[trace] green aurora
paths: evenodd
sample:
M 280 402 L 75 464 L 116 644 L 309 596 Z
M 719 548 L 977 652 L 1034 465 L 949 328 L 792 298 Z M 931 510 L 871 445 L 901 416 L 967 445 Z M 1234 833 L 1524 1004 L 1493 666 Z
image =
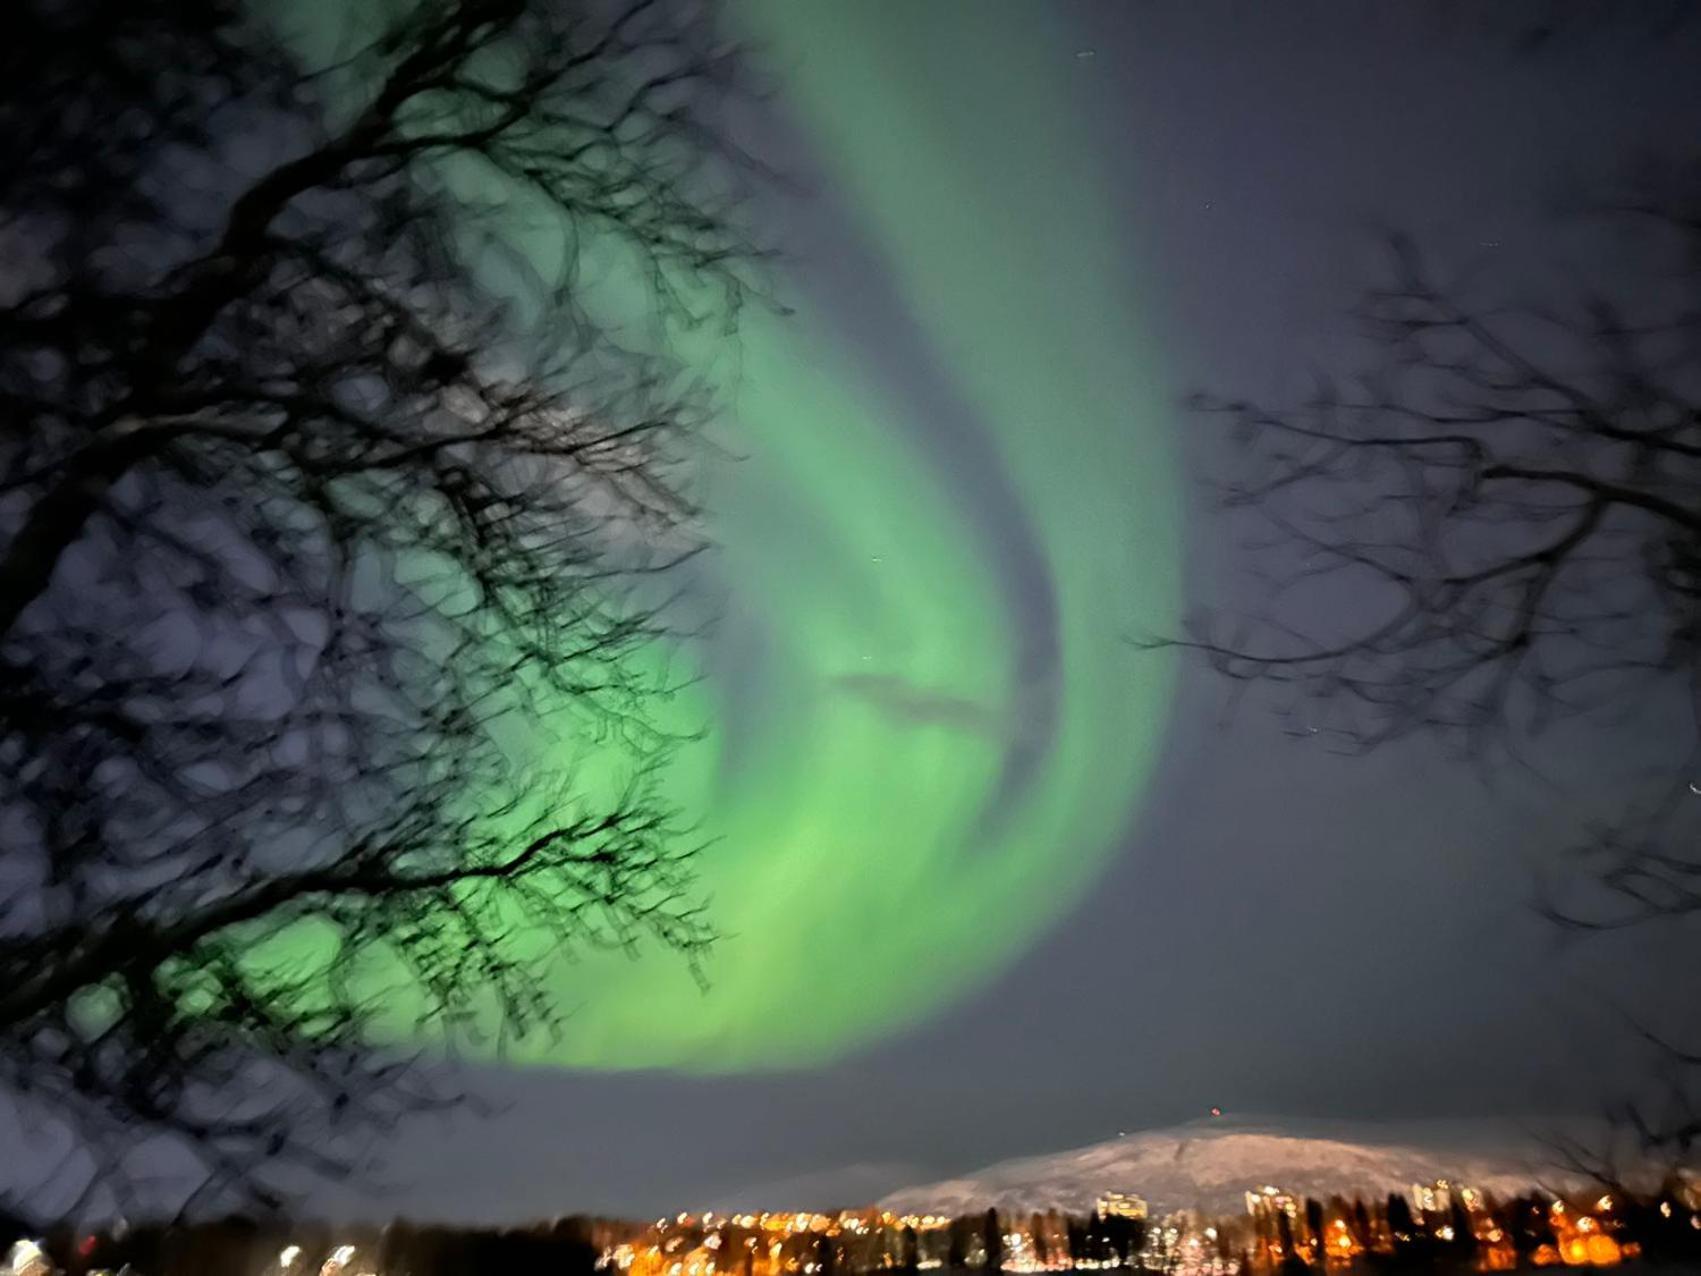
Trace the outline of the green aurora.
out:
M 686 656 L 704 675 L 667 710 L 679 728 L 708 727 L 673 763 L 669 790 L 712 842 L 699 867 L 720 941 L 705 963 L 708 988 L 667 954 L 583 954 L 559 964 L 560 1035 L 519 1047 L 519 1060 L 568 1067 L 732 1071 L 822 1063 L 922 1019 L 995 976 L 1079 902 L 1121 843 L 1164 735 L 1171 675 L 1167 660 L 1131 651 L 1129 632 L 1163 628 L 1177 616 L 1177 508 L 1165 420 L 1171 395 L 1144 362 L 1140 322 L 1130 307 L 1128 235 L 1100 184 L 1072 96 L 1081 64 L 1037 9 L 1006 22 L 980 6 L 742 0 L 734 14 L 781 79 L 778 105 L 821 165 L 817 180 L 882 267 L 908 350 L 973 426 L 946 437 L 912 388 L 839 334 L 831 293 L 805 287 L 790 316 L 748 313 L 733 351 L 702 349 L 697 362 L 724 390 L 726 461 L 704 476 L 718 625 Z
M 562 996 L 579 1006 L 553 1059 L 578 1066 L 673 1066 L 714 1071 L 821 1062 L 921 1018 L 993 976 L 1075 905 L 1118 847 L 1164 734 L 1170 679 L 1167 663 L 1131 653 L 1126 635 L 1173 620 L 1178 592 L 1174 469 L 1164 428 L 1170 394 L 1141 360 L 1140 324 L 1127 305 L 1126 234 L 1107 199 L 1081 199 L 1100 185 L 1070 96 L 1081 64 L 1032 9 L 1019 24 L 949 5 L 748 0 L 738 12 L 783 78 L 782 97 L 863 236 L 881 252 L 926 358 L 974 414 L 981 433 L 971 444 L 1017 499 L 1051 596 L 1044 634 L 1027 642 L 996 546 L 963 510 L 962 460 L 925 449 L 919 409 L 833 338 L 829 298 L 804 299 L 786 321 L 758 315 L 742 331 L 730 426 L 741 461 L 714 476 L 708 498 L 727 607 L 712 642 L 757 666 L 756 685 L 704 686 L 704 718 L 723 727 L 684 757 L 692 803 L 717 839 L 702 868 L 724 939 L 710 960 L 706 994 L 677 963 L 656 956 L 566 969 Z

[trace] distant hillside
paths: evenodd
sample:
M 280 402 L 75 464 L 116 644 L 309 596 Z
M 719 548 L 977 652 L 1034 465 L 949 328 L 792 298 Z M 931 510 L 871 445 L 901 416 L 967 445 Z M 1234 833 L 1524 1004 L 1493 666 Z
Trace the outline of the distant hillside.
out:
M 967 1177 L 902 1189 L 880 1203 L 895 1212 L 962 1213 L 993 1206 L 1014 1211 L 1045 1209 L 1086 1210 L 1104 1190 L 1136 1192 L 1157 1212 L 1188 1208 L 1220 1213 L 1244 1209 L 1243 1191 L 1267 1183 L 1301 1195 L 1382 1194 L 1443 1177 L 1503 1194 L 1539 1185 L 1571 1185 L 1553 1169 L 1552 1155 L 1532 1134 L 1509 1125 L 1445 1123 L 1384 1124 L 1209 1118 L 1169 1129 L 1145 1131 L 1069 1151 L 1002 1162 Z

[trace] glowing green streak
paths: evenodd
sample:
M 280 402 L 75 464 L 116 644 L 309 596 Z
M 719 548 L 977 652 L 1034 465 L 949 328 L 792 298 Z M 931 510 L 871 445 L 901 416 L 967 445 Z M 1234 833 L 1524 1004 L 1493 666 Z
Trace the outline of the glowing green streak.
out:
M 807 311 L 787 325 L 759 320 L 743 334 L 743 372 L 734 412 L 746 463 L 716 477 L 713 529 L 732 596 L 723 643 L 762 642 L 759 713 L 739 718 L 738 766 L 695 778 L 719 841 L 702 865 L 726 939 L 712 961 L 707 996 L 664 958 L 569 976 L 562 993 L 592 989 L 555 1058 L 583 1066 L 673 1065 L 716 1070 L 821 1060 L 918 1018 L 996 972 L 1077 901 L 1126 826 L 1163 729 L 1170 670 L 1126 649 L 1132 628 L 1162 628 L 1175 616 L 1175 514 L 1161 421 L 1168 395 L 1135 360 L 1139 334 L 1113 286 L 1126 250 L 1093 179 L 1063 161 L 1077 139 L 1062 77 L 1075 65 L 1067 49 L 1042 47 L 955 7 L 751 0 L 744 10 L 758 41 L 794 72 L 786 90 L 898 273 L 905 299 L 961 393 L 973 404 L 1038 533 L 1057 596 L 1062 648 L 1061 716 L 1037 778 L 1010 819 L 985 838 L 976 827 L 999 782 L 1002 747 L 1022 728 L 999 566 L 950 502 L 946 476 L 930 468 L 917 445 L 919 425 L 866 374 L 810 344 L 822 327 Z M 990 731 L 901 720 L 848 692 L 838 679 L 870 673 L 982 706 Z
M 748 458 L 706 476 L 723 622 L 698 657 L 709 678 L 667 709 L 677 726 L 711 725 L 710 739 L 683 752 L 671 776 L 672 793 L 714 839 L 700 866 L 722 941 L 709 960 L 704 994 L 681 962 L 652 952 L 640 962 L 603 954 L 559 966 L 565 1035 L 527 1047 L 534 1061 L 590 1067 L 674 1066 L 708 1071 L 802 1064 L 835 1056 L 923 1016 L 997 972 L 1075 905 L 1113 851 L 1137 803 L 1164 724 L 1170 668 L 1125 646 L 1132 629 L 1166 629 L 1177 611 L 1172 470 L 1161 427 L 1169 395 L 1139 363 L 1140 331 L 1118 293 L 1127 250 L 1092 174 L 1067 162 L 1080 134 L 1068 102 L 1073 53 L 1034 30 L 1002 30 L 980 6 L 744 0 L 743 21 L 789 76 L 785 95 L 890 267 L 933 364 L 974 412 L 982 445 L 1028 520 L 1056 607 L 1060 668 L 1051 733 L 1035 733 L 1046 688 L 1025 687 L 1005 562 L 964 512 L 975 493 L 925 446 L 929 423 L 872 369 L 822 344 L 831 327 L 807 304 L 789 321 L 754 313 L 740 334 L 737 377 L 724 375 L 731 450 Z M 1006 795 L 1006 752 L 1019 743 L 1043 748 L 1028 784 Z M 936 711 L 901 715 L 858 688 L 859 680 L 923 700 Z M 694 356 L 723 375 L 727 353 L 704 348 Z M 607 305 L 631 301 L 617 276 Z

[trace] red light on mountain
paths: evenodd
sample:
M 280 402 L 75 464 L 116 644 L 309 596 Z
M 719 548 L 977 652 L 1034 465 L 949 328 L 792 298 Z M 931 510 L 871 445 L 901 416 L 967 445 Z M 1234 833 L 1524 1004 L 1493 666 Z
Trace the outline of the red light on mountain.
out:
M 1213 1105 L 1210 1109 L 1210 1115 L 1213 1117 L 1222 1117 L 1222 1108 Z

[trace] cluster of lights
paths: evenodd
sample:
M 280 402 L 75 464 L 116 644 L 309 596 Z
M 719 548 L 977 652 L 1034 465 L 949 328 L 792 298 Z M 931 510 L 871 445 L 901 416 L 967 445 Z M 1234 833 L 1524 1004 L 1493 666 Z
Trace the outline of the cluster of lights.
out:
M 0 1276 L 55 1276 L 56 1269 L 41 1242 L 24 1238 L 16 1242 L 8 1252 L 5 1263 L 0 1265 Z M 377 1276 L 374 1272 L 355 1268 L 356 1246 L 344 1244 L 334 1248 L 319 1269 L 319 1276 Z M 292 1243 L 283 1247 L 278 1254 L 276 1263 L 279 1276 L 297 1276 L 303 1252 L 301 1245 Z M 90 1236 L 81 1243 L 78 1251 L 85 1257 L 93 1253 L 96 1246 L 96 1237 Z M 86 1276 L 112 1276 L 105 1268 L 92 1268 Z
M 884 1230 L 908 1228 L 922 1234 L 946 1228 L 952 1220 L 944 1214 L 897 1214 L 879 1209 L 831 1214 L 816 1212 L 749 1212 L 720 1215 L 708 1210 L 697 1216 L 688 1212 L 656 1219 L 647 1241 L 618 1243 L 605 1250 L 599 1264 L 603 1269 L 636 1276 L 710 1276 L 743 1268 L 749 1260 L 743 1255 L 727 1257 L 723 1252 L 734 1246 L 725 1233 L 730 1229 L 765 1235 L 770 1239 L 759 1245 L 755 1235 L 744 1237 L 743 1248 L 767 1257 L 764 1265 L 773 1271 L 813 1276 L 821 1264 L 808 1257 L 785 1258 L 785 1242 L 791 1238 L 828 1237 L 873 1238 Z M 882 1254 L 875 1266 L 896 1267 L 894 1255 Z M 938 1260 L 919 1258 L 916 1266 L 930 1269 L 943 1265 Z
M 622 1242 L 605 1251 L 599 1265 L 622 1276 L 717 1276 L 742 1271 L 755 1272 L 759 1260 L 765 1276 L 793 1273 L 814 1276 L 822 1265 L 812 1257 L 785 1254 L 786 1241 L 791 1238 L 831 1236 L 846 1232 L 857 1234 L 869 1230 L 869 1223 L 860 1215 L 844 1214 L 836 1216 L 810 1212 L 735 1213 L 719 1216 L 707 1210 L 698 1216 L 683 1211 L 672 1219 L 658 1218 L 646 1243 Z M 748 1232 L 739 1246 L 727 1233 L 730 1228 Z M 758 1233 L 768 1238 L 759 1242 Z
M 1097 1212 L 1103 1217 L 1118 1217 L 1132 1219 L 1145 1219 L 1148 1211 L 1146 1202 L 1138 1196 L 1129 1193 L 1107 1192 L 1097 1201 Z
M 826 1237 L 843 1237 L 861 1253 L 856 1270 L 897 1268 L 896 1231 L 937 1232 L 954 1222 L 944 1214 L 904 1214 L 871 1209 L 838 1213 L 789 1212 L 680 1215 L 656 1220 L 647 1239 L 624 1241 L 605 1250 L 598 1266 L 619 1276 L 821 1276 L 827 1266 L 816 1246 Z M 1538 1208 L 1554 1237 L 1529 1256 L 1535 1267 L 1611 1267 L 1640 1253 L 1614 1215 L 1618 1203 L 1610 1192 L 1588 1203 L 1554 1200 Z M 1420 1229 L 1442 1242 L 1455 1242 L 1461 1210 L 1477 1248 L 1479 1271 L 1510 1270 L 1518 1259 L 1510 1238 L 1495 1221 L 1487 1198 L 1478 1190 L 1439 1179 L 1434 1184 L 1411 1186 Z M 1199 1228 L 1191 1215 L 1172 1215 L 1147 1231 L 1146 1266 L 1189 1276 L 1237 1276 L 1240 1264 L 1221 1247 L 1216 1226 Z M 1001 1234 L 1004 1270 L 1019 1273 L 1119 1268 L 1119 1259 L 1069 1255 L 1046 1234 L 1016 1227 Z M 1357 1235 L 1348 1219 L 1334 1217 L 1317 1236 L 1294 1240 L 1292 1248 L 1311 1262 L 1350 1263 L 1369 1248 L 1389 1253 L 1394 1239 L 1379 1223 L 1371 1235 Z M 1300 1222 L 1300 1201 L 1295 1195 L 1267 1183 L 1245 1193 L 1248 1212 L 1258 1222 L 1280 1215 Z M 0 1265 L 0 1276 L 55 1276 L 55 1267 L 41 1241 L 19 1240 Z M 315 1276 L 376 1276 L 351 1244 L 333 1247 Z M 1145 1202 L 1130 1194 L 1108 1193 L 1098 1201 L 1100 1217 L 1145 1218 Z M 279 1251 L 273 1276 L 305 1276 L 302 1246 L 290 1243 Z M 943 1268 L 936 1240 L 927 1252 L 908 1251 L 908 1260 L 923 1271 Z M 1701 1231 L 1701 1199 L 1686 1194 L 1678 1199 L 1691 1227 Z M 1260 1243 L 1273 1259 L 1283 1259 L 1282 1246 L 1267 1236 Z M 1672 1199 L 1658 1202 L 1661 1218 L 1676 1217 Z M 97 1240 L 91 1235 L 78 1252 L 92 1257 Z M 112 1276 L 96 1268 L 86 1276 Z
M 1635 1255 L 1636 1247 L 1623 1245 L 1612 1235 L 1607 1226 L 1615 1206 L 1614 1198 L 1609 1194 L 1601 1196 L 1594 1204 L 1594 1214 L 1584 1210 L 1570 1210 L 1562 1199 L 1554 1201 L 1549 1209 L 1549 1221 L 1557 1243 L 1539 1245 L 1531 1258 L 1535 1266 L 1599 1267 L 1616 1265 L 1624 1259 Z
M 32 1240 L 22 1239 L 13 1244 L 8 1253 L 5 1266 L 0 1271 L 10 1276 L 50 1276 L 53 1270 L 52 1264 L 40 1243 Z

